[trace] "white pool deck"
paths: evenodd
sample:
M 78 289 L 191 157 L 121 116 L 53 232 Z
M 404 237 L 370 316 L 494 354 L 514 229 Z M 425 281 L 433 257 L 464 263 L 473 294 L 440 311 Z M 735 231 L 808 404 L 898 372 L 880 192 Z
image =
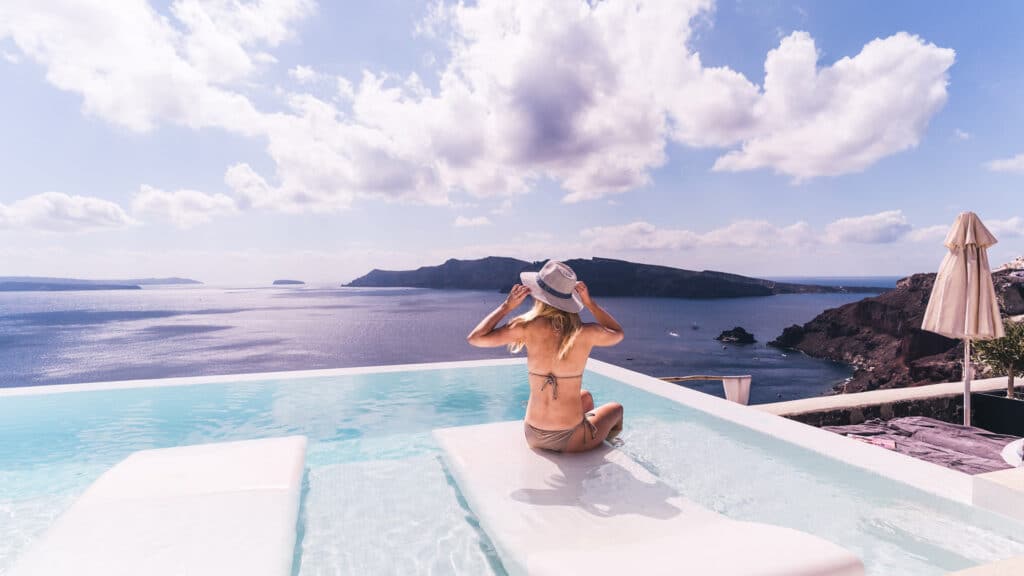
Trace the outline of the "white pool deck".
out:
M 62 575 L 89 576 L 222 576 L 230 573 L 251 576 L 288 576 L 292 569 L 306 448 L 306 437 L 294 436 L 137 451 L 100 476 L 72 506 L 17 560 L 11 576 L 47 576 Z
M 975 477 L 809 426 L 756 408 L 737 404 L 607 363 L 590 359 L 587 371 L 606 376 L 656 395 L 772 437 L 954 501 L 991 510 L 1024 520 L 1024 467 Z M 299 379 L 303 378 L 525 364 L 525 358 L 362 367 L 352 368 L 189 377 L 147 380 L 10 388 L 0 390 L 0 399 L 5 397 L 168 386 L 182 386 L 234 382 Z M 1024 559 L 1016 559 L 1018 565 L 1010 561 L 993 564 L 991 573 L 980 567 L 970 575 L 1001 574 L 998 564 L 1020 566 Z

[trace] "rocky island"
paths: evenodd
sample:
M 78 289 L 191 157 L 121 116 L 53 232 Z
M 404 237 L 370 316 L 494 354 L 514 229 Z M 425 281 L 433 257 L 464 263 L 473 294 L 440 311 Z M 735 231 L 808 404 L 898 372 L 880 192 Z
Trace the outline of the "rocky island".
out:
M 137 285 L 123 284 L 87 283 L 82 284 L 66 282 L 64 283 L 56 283 L 25 281 L 0 281 L 0 292 L 25 291 L 69 291 L 100 290 L 140 290 L 141 286 Z
M 744 328 L 737 326 L 730 330 L 726 330 L 714 339 L 726 343 L 747 344 L 757 343 L 754 335 L 746 331 Z
M 277 286 L 280 285 L 303 285 L 306 283 L 303 281 L 297 280 L 283 279 L 273 280 L 273 285 Z
M 715 271 L 696 271 L 596 257 L 591 259 L 574 259 L 565 261 L 588 286 L 593 293 L 603 296 L 656 297 L 703 299 L 766 296 L 781 294 L 857 292 L 876 294 L 885 290 L 880 288 L 847 288 L 778 282 Z M 539 270 L 546 261 L 531 262 L 505 257 L 488 257 L 476 260 L 463 260 L 451 259 L 438 266 L 426 266 L 414 270 L 398 271 L 374 270 L 346 285 L 352 287 L 412 287 L 442 289 L 463 289 L 508 291 L 512 285 L 519 282 L 519 272 Z
M 936 274 L 913 274 L 899 281 L 896 289 L 824 312 L 805 324 L 791 326 L 768 345 L 798 350 L 810 356 L 850 364 L 856 371 L 848 381 L 836 387 L 836 392 L 855 392 L 960 380 L 961 376 L 962 342 L 920 329 Z M 1002 313 L 1010 317 L 1024 314 L 1024 261 L 1019 271 L 1012 262 L 992 274 Z
M 90 290 L 137 290 L 144 286 L 201 284 L 201 282 L 184 278 L 152 278 L 105 280 L 92 280 L 65 278 L 18 276 L 0 276 L 0 291 L 67 291 Z

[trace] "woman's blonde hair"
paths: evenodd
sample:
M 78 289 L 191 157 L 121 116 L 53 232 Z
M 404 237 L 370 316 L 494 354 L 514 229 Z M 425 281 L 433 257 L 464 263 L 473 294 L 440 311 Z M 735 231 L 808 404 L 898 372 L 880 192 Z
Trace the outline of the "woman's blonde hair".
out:
M 561 360 L 567 355 L 582 327 L 582 322 L 578 313 L 574 313 L 561 310 L 539 300 L 535 300 L 534 305 L 530 311 L 511 320 L 508 326 L 527 325 L 538 318 L 547 318 L 552 326 L 560 335 L 557 358 Z M 516 353 L 522 350 L 525 345 L 523 339 L 508 345 L 509 352 Z

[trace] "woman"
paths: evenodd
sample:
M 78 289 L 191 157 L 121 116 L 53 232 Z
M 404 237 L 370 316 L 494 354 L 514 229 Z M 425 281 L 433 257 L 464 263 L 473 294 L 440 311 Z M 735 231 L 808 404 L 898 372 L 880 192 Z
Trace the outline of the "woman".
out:
M 521 273 L 522 284 L 513 286 L 507 299 L 477 325 L 466 339 L 471 345 L 482 347 L 508 346 L 512 353 L 527 348 L 530 394 L 524 425 L 527 442 L 531 447 L 561 452 L 581 452 L 597 447 L 606 439 L 612 439 L 622 430 L 623 408 L 618 402 L 605 404 L 595 410 L 592 395 L 582 387 L 583 372 L 592 347 L 615 345 L 623 339 L 623 330 L 616 320 L 593 301 L 585 284 L 579 281 L 570 267 L 560 262 L 550 261 L 538 272 Z M 497 324 L 524 301 L 527 295 L 532 295 L 535 301 L 531 310 L 496 329 Z M 578 314 L 585 305 L 598 322 L 583 324 Z

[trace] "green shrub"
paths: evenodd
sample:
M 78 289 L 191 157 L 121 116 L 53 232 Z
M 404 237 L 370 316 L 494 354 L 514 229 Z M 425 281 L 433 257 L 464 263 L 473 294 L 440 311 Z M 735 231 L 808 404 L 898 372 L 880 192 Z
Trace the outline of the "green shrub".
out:
M 1014 384 L 1015 376 L 1019 375 L 1024 376 L 1024 322 L 1016 322 L 1004 321 L 1005 335 L 1002 339 L 980 340 L 972 343 L 974 359 L 996 374 L 1006 373 L 1007 378 L 1007 397 L 1014 398 Z

